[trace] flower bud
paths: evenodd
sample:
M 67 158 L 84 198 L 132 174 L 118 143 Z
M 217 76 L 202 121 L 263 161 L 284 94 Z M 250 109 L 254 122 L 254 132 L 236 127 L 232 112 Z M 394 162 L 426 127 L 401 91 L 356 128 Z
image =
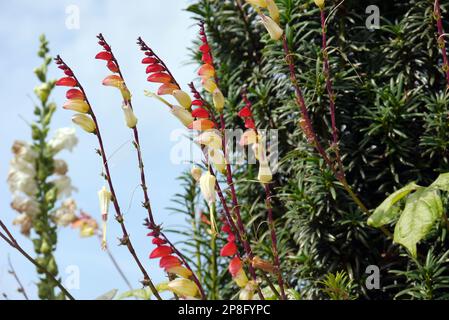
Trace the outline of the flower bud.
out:
M 180 296 L 185 297 L 195 297 L 198 293 L 198 288 L 196 284 L 192 281 L 187 279 L 178 278 L 169 282 L 167 285 L 167 289 Z
M 267 1 L 265 0 L 247 0 L 245 1 L 253 6 L 255 6 L 265 8 L 267 7 Z
M 193 166 L 191 170 L 191 174 L 194 179 L 198 182 L 201 177 L 202 173 L 202 172 L 201 168 L 194 166 Z
M 202 84 L 204 88 L 204 89 L 210 93 L 212 93 L 218 88 L 217 85 L 214 80 L 210 79 L 203 79 Z
M 177 106 L 173 106 L 171 109 L 172 114 L 180 120 L 182 124 L 186 126 L 187 127 L 193 123 L 194 119 L 189 111 L 181 107 Z
M 280 17 L 279 10 L 274 0 L 266 0 L 267 6 L 267 8 L 269 12 L 270 17 L 277 23 L 279 23 Z
M 135 128 L 137 124 L 138 120 L 135 115 L 133 111 L 129 105 L 127 104 L 123 104 L 122 108 L 124 113 L 126 126 L 127 125 L 130 128 Z
M 252 265 L 255 269 L 259 269 L 269 273 L 274 273 L 275 269 L 275 268 L 272 263 L 269 262 L 264 260 L 257 256 L 256 256 L 252 259 L 251 263 Z
M 283 29 L 279 27 L 279 25 L 271 18 L 265 15 L 261 14 L 262 22 L 265 27 L 270 35 L 271 39 L 275 40 L 279 40 L 283 34 Z
M 75 111 L 81 113 L 85 113 L 89 112 L 90 108 L 88 104 L 83 100 L 79 99 L 71 99 L 73 100 L 68 100 L 63 106 L 64 109 L 69 110 Z
M 325 0 L 314 0 L 315 4 L 321 9 L 319 10 L 323 10 L 325 5 Z
M 80 114 L 75 114 L 72 118 L 72 122 L 78 125 L 79 126 L 84 130 L 89 133 L 94 133 L 96 130 L 96 126 L 94 122 L 90 116 L 83 114 L 78 113 Z
M 225 99 L 220 89 L 218 88 L 216 88 L 213 92 L 213 100 L 214 106 L 218 113 L 221 113 L 224 107 L 225 101 Z
M 185 92 L 181 90 L 174 90 L 173 93 L 173 95 L 181 106 L 188 110 L 192 109 L 191 108 L 192 101 L 189 95 Z
M 261 162 L 259 168 L 258 179 L 261 183 L 266 184 L 270 183 L 272 180 L 272 173 L 270 168 L 267 162 Z

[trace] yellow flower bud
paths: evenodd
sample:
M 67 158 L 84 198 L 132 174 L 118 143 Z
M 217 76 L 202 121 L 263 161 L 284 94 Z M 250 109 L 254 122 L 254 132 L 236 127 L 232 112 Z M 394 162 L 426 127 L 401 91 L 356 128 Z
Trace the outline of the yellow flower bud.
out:
M 187 279 L 179 278 L 169 282 L 167 285 L 167 289 L 180 296 L 185 297 L 195 297 L 198 293 L 198 288 L 196 284 L 192 281 Z
M 248 279 L 245 272 L 242 267 L 242 269 L 240 269 L 234 277 L 233 279 L 240 288 L 244 288 L 247 284 L 248 283 Z
M 207 130 L 200 134 L 195 140 L 198 144 L 204 145 L 210 148 L 211 149 L 222 149 L 222 138 L 220 134 L 219 134 L 217 130 Z
M 90 108 L 88 104 L 83 100 L 79 99 L 70 99 L 72 100 L 68 100 L 63 106 L 64 109 L 69 110 L 75 111 L 81 113 L 85 113 L 89 112 Z
M 190 110 L 192 101 L 189 95 L 185 92 L 181 90 L 174 90 L 173 93 L 173 95 L 180 105 L 186 109 Z
M 200 177 L 201 179 L 202 172 L 201 168 L 194 166 L 193 166 L 191 170 L 191 174 L 194 179 L 196 180 L 194 181 L 199 181 Z
M 177 106 L 172 106 L 171 110 L 172 114 L 180 120 L 182 124 L 186 126 L 187 128 L 194 120 L 194 119 L 189 111 L 181 107 Z
M 202 82 L 203 88 L 210 93 L 212 93 L 217 89 L 217 85 L 214 80 L 210 79 L 204 79 Z
M 270 35 L 271 39 L 275 40 L 279 40 L 282 37 L 283 33 L 283 29 L 279 27 L 279 25 L 271 18 L 265 15 L 261 14 L 262 22 L 265 27 Z
M 325 0 L 314 0 L 315 4 L 321 9 L 319 10 L 323 10 L 325 5 Z
M 96 126 L 94 122 L 90 116 L 83 114 L 78 113 L 80 114 L 75 114 L 72 118 L 72 122 L 78 125 L 79 126 L 84 130 L 89 133 L 94 133 L 96 130 Z
M 122 107 L 124 113 L 126 126 L 127 125 L 130 128 L 135 128 L 137 124 L 138 120 L 135 115 L 132 109 L 128 104 L 124 104 Z
M 277 23 L 279 23 L 280 19 L 279 9 L 278 8 L 274 0 L 266 0 L 267 6 L 269 13 L 270 17 Z
M 182 266 L 177 266 L 169 268 L 166 270 L 170 273 L 175 274 L 182 277 L 187 279 L 191 277 L 192 276 L 192 272 L 188 269 Z
M 225 99 L 220 89 L 218 88 L 216 88 L 213 92 L 213 100 L 214 106 L 218 113 L 221 113 L 224 107 L 225 101 Z
M 247 0 L 245 1 L 253 6 L 265 8 L 267 7 L 267 1 L 265 0 Z
M 259 168 L 258 179 L 261 183 L 266 184 L 270 183 L 272 180 L 272 173 L 268 163 L 266 162 L 261 162 Z

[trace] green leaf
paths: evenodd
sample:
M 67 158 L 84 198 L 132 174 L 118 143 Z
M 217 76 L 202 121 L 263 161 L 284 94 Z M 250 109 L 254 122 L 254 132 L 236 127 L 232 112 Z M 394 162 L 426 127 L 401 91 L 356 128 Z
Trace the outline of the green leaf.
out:
M 113 300 L 113 299 L 116 295 L 118 291 L 117 289 L 113 289 L 101 295 L 94 300 Z
M 369 217 L 367 222 L 369 226 L 376 227 L 380 227 L 391 222 L 398 216 L 400 212 L 399 208 L 393 206 L 411 192 L 421 187 L 413 183 L 413 182 L 396 191 L 389 196 L 374 210 L 373 214 Z
M 442 202 L 438 191 L 430 188 L 424 188 L 426 189 L 421 189 L 408 198 L 403 212 L 395 227 L 394 236 L 394 242 L 402 245 L 407 248 L 413 257 L 417 256 L 416 244 L 426 236 L 432 228 L 435 222 L 442 216 L 443 210 Z
M 148 288 L 145 288 L 141 289 L 137 289 L 129 291 L 127 291 L 121 294 L 118 298 L 118 300 L 120 300 L 132 297 L 144 300 L 150 300 L 152 293 L 150 289 Z
M 449 173 L 442 173 L 444 174 L 440 174 L 436 180 L 429 186 L 431 188 L 435 188 L 444 191 L 449 192 Z

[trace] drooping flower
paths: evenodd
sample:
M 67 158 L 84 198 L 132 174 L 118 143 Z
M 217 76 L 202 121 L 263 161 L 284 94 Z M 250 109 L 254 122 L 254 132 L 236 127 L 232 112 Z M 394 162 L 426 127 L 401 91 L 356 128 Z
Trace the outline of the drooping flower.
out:
M 129 101 L 131 97 L 131 94 L 128 89 L 124 81 L 119 75 L 114 74 L 108 76 L 103 80 L 102 84 L 106 86 L 109 86 L 114 87 L 119 89 L 121 93 L 124 100 L 125 101 Z
M 220 149 L 217 149 L 207 148 L 209 161 L 213 164 L 213 165 L 220 173 L 225 174 L 226 170 L 226 160 L 223 153 Z
M 107 232 L 107 224 L 109 209 L 110 201 L 111 203 L 112 194 L 104 185 L 103 187 L 98 193 L 99 203 L 100 207 L 100 211 L 102 218 L 102 248 L 106 250 L 107 244 L 107 236 L 106 238 Z
M 221 150 L 222 148 L 222 138 L 220 133 L 216 130 L 209 130 L 202 132 L 195 140 L 198 144 L 204 145 L 211 149 L 217 149 Z
M 154 249 L 150 254 L 149 258 L 151 259 L 160 258 L 172 254 L 173 252 L 172 248 L 170 246 L 166 246 L 162 245 Z
M 77 81 L 72 77 L 65 77 L 60 79 L 56 82 L 56 86 L 60 86 L 75 87 L 77 85 Z
M 223 246 L 220 252 L 220 255 L 224 257 L 230 256 L 234 256 L 235 255 L 237 251 L 237 247 L 234 241 L 230 242 L 229 242 L 224 246 Z
M 272 180 L 272 172 L 267 162 L 260 162 L 258 175 L 258 179 L 261 183 L 266 184 L 270 183 Z
M 71 224 L 72 228 L 81 230 L 80 231 L 80 236 L 83 237 L 90 237 L 96 234 L 98 229 L 98 225 L 95 219 L 94 219 L 86 213 L 82 212 L 80 217 Z
M 251 264 L 254 268 L 262 270 L 269 273 L 273 273 L 275 272 L 275 268 L 273 264 L 269 262 L 264 260 L 257 256 L 256 256 L 252 259 Z
M 167 268 L 166 271 L 170 273 L 175 274 L 184 278 L 189 279 L 192 275 L 193 273 L 188 269 L 182 266 L 175 266 L 173 267 Z
M 191 174 L 194 179 L 198 182 L 201 177 L 202 173 L 202 172 L 201 168 L 197 167 L 198 166 L 193 166 L 191 170 Z
M 125 121 L 126 125 L 131 129 L 136 127 L 138 120 L 129 104 L 128 103 L 124 103 L 122 106 L 122 109 L 124 113 Z
M 55 133 L 55 135 L 49 140 L 48 145 L 52 152 L 54 154 L 64 150 L 72 151 L 74 147 L 78 144 L 78 139 L 76 136 L 76 130 L 73 128 L 59 128 Z
M 201 82 L 203 86 L 204 89 L 210 93 L 212 93 L 218 88 L 216 82 L 212 79 L 203 79 Z
M 70 99 L 72 100 L 68 100 L 63 106 L 64 109 L 69 110 L 75 111 L 81 113 L 88 113 L 90 109 L 89 105 L 83 100 L 79 99 Z
M 189 127 L 194 121 L 194 119 L 189 111 L 181 107 L 177 106 L 172 106 L 171 111 L 172 114 L 181 121 L 181 123 L 187 127 Z
M 315 4 L 321 9 L 319 10 L 323 10 L 325 5 L 325 0 L 314 0 Z
M 244 270 L 243 269 L 242 262 L 239 257 L 234 257 L 231 261 L 229 265 L 228 269 L 237 285 L 242 288 L 244 288 L 248 282 L 248 279 Z
M 205 109 L 201 107 L 194 109 L 191 114 L 194 118 L 197 118 L 208 119 L 210 116 L 209 112 Z
M 208 171 L 204 173 L 203 174 L 200 179 L 200 187 L 203 197 L 209 205 L 211 205 L 215 203 L 216 199 L 216 192 L 215 188 L 216 178 Z
M 74 114 L 76 115 L 72 116 L 72 122 L 78 125 L 79 126 L 84 130 L 89 133 L 94 133 L 96 130 L 96 126 L 94 122 L 90 116 L 83 114 Z
M 159 265 L 161 268 L 168 269 L 177 266 L 181 266 L 182 264 L 181 260 L 177 257 L 172 255 L 167 255 L 160 258 Z
M 196 284 L 192 281 L 188 279 L 181 278 L 177 278 L 177 279 L 170 281 L 167 285 L 167 289 L 178 295 L 182 297 L 193 297 L 197 296 L 198 292 L 198 288 Z
M 243 146 L 250 145 L 256 143 L 257 143 L 258 140 L 256 132 L 254 129 L 249 129 L 244 132 L 239 142 L 240 145 Z
M 273 40 L 278 40 L 282 37 L 283 33 L 283 29 L 271 18 L 270 17 L 263 14 L 260 14 L 261 20 L 264 26 Z
M 225 99 L 220 89 L 217 87 L 213 92 L 213 94 L 212 94 L 214 106 L 217 112 L 220 113 L 221 113 L 224 107 L 225 103 Z
M 174 90 L 172 94 L 181 106 L 188 110 L 192 109 L 191 108 L 192 101 L 189 95 L 185 92 L 181 90 Z

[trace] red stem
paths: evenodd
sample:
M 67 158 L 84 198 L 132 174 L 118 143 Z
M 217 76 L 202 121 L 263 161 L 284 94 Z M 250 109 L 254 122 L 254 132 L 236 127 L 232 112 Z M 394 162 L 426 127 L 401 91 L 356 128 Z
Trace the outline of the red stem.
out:
M 446 47 L 444 36 L 443 22 L 442 21 L 441 10 L 439 0 L 435 0 L 434 10 L 436 21 L 437 19 L 438 40 L 438 44 L 441 49 L 442 56 L 443 60 L 443 70 L 445 74 L 447 83 L 447 87 L 449 88 L 449 61 L 447 56 Z

